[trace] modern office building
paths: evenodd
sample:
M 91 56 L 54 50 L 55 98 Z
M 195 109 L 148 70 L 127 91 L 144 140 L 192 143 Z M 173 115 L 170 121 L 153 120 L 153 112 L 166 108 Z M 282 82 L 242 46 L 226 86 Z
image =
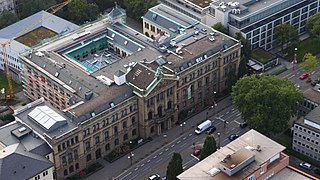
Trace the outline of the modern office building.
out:
M 288 23 L 297 28 L 299 35 L 306 33 L 305 25 L 308 18 L 320 11 L 320 0 L 274 0 L 262 1 L 248 0 L 226 1 L 215 0 L 211 1 L 201 0 L 194 0 L 190 1 L 186 0 L 161 0 L 160 2 L 182 13 L 206 24 L 210 27 L 216 23 L 220 22 L 227 28 L 228 28 L 231 35 L 235 35 L 235 33 L 240 32 L 251 44 L 253 49 L 259 47 L 267 50 L 271 49 L 274 41 L 274 29 L 278 24 Z
M 299 115 L 305 116 L 306 115 L 314 109 L 320 105 L 320 84 L 317 84 L 313 87 L 315 88 L 310 88 L 303 92 L 304 99 L 302 103 L 300 104 L 299 109 Z
M 177 176 L 178 179 L 183 180 L 197 179 L 198 180 L 213 179 L 222 180 L 236 180 L 245 179 L 249 180 L 260 179 L 269 179 L 288 166 L 289 162 L 289 156 L 288 156 L 282 152 L 285 148 L 285 147 L 252 129 L 235 140 L 231 142 L 203 160 Z
M 53 174 L 54 170 L 53 157 L 53 153 L 49 145 L 27 126 L 15 121 L 5 125 L 0 128 L 0 179 L 11 180 L 24 179 L 41 180 L 39 179 L 49 180 L 53 180 L 54 178 Z
M 213 103 L 215 92 L 221 92 L 227 88 L 229 72 L 233 69 L 238 70 L 241 44 L 236 40 L 218 32 L 200 23 L 195 23 L 188 26 L 183 33 L 177 33 L 173 37 L 159 36 L 163 41 L 154 40 L 124 25 L 123 16 L 115 17 L 113 12 L 102 20 L 92 23 L 42 45 L 36 47 L 31 51 L 26 52 L 20 56 L 22 64 L 22 79 L 25 95 L 35 102 L 24 109 L 16 113 L 16 117 L 27 124 L 49 143 L 53 150 L 57 178 L 64 178 L 75 174 L 100 158 L 115 150 L 120 150 L 132 140 L 139 138 L 145 139 L 152 136 L 160 134 L 175 123 L 189 115 L 196 113 Z M 176 21 L 190 23 L 191 18 L 176 16 Z M 46 117 L 39 118 L 35 114 L 47 114 Z M 49 119 L 48 123 L 42 119 Z
M 320 121 L 319 117 L 320 113 L 320 107 L 316 107 L 309 113 L 304 117 L 299 118 L 294 124 L 292 128 L 293 133 L 293 137 L 292 148 L 296 151 L 301 153 L 311 158 L 319 161 L 320 159 L 320 137 L 319 139 L 320 133 Z
M 44 11 L 39 12 L 0 30 L 0 44 L 6 44 L 6 52 L 11 78 L 17 81 L 20 81 L 20 71 L 21 69 L 19 59 L 18 57 L 19 53 L 29 50 L 33 46 L 37 45 L 39 43 L 45 43 L 50 40 L 48 38 L 56 37 L 79 28 L 80 27 L 59 17 Z M 0 70 L 5 72 L 4 55 L 4 50 L 2 46 L 0 48 Z

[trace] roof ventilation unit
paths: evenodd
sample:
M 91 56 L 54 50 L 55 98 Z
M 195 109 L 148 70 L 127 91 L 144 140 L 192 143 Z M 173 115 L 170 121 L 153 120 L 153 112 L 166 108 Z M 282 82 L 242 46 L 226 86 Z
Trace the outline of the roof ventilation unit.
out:
M 91 99 L 93 95 L 93 92 L 91 91 L 89 91 L 85 93 L 85 100 L 87 100 L 87 101 Z

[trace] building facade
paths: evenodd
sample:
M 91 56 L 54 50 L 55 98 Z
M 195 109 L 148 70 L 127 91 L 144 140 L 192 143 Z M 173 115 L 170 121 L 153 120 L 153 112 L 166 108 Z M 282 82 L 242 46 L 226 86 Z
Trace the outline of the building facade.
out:
M 0 14 L 5 10 L 11 11 L 14 12 L 15 6 L 14 0 L 1 0 L 0 3 Z
M 320 130 L 320 121 L 318 117 L 319 115 L 319 107 L 317 107 L 314 109 L 304 117 L 302 117 L 295 122 L 292 128 L 293 138 L 292 146 L 293 150 L 294 150 L 316 160 L 320 160 L 320 146 L 319 142 Z
M 137 142 L 155 135 L 159 135 L 176 123 L 194 113 L 199 112 L 213 103 L 215 92 L 221 92 L 227 88 L 229 72 L 235 68 L 236 72 L 239 66 L 241 45 L 237 40 L 215 31 L 208 27 L 190 18 L 177 16 L 173 27 L 180 23 L 184 23 L 186 28 L 173 36 L 156 35 L 164 41 L 154 40 L 128 27 L 116 18 L 107 17 L 98 22 L 92 23 L 62 37 L 20 55 L 23 78 L 22 79 L 25 95 L 35 102 L 16 112 L 16 116 L 21 122 L 30 126 L 43 139 L 52 147 L 56 175 L 58 179 L 69 177 L 89 166 L 98 159 L 107 155 L 112 152 L 125 152 L 129 145 L 130 141 Z M 35 113 L 47 110 L 59 114 L 61 121 L 51 127 L 46 127 L 30 116 Z M 155 11 L 167 12 L 165 5 Z M 170 13 L 166 13 L 165 21 L 171 18 Z M 159 18 L 165 15 L 159 13 Z

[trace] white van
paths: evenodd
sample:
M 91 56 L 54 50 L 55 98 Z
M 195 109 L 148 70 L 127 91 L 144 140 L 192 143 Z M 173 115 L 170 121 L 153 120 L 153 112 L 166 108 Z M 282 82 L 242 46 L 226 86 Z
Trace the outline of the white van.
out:
M 195 131 L 196 134 L 200 134 L 205 131 L 210 127 L 212 126 L 212 124 L 211 120 L 207 120 L 203 122 L 199 125 L 198 126 Z

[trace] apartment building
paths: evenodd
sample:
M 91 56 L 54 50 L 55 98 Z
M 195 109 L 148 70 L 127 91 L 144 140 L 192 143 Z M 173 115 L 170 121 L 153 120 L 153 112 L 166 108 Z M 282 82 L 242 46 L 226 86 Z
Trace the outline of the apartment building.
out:
M 5 10 L 12 11 L 13 13 L 15 6 L 14 0 L 0 0 L 0 14 Z
M 0 30 L 0 44 L 7 44 L 4 51 L 3 47 L 0 48 L 0 70 L 5 72 L 4 55 L 5 51 L 8 62 L 11 78 L 19 82 L 21 81 L 20 76 L 20 72 L 21 68 L 19 58 L 18 59 L 19 54 L 30 49 L 31 46 L 34 46 L 39 43 L 45 43 L 49 40 L 46 38 L 51 38 L 54 36 L 58 36 L 64 33 L 72 31 L 80 27 L 65 20 L 49 13 L 45 11 L 41 11 Z
M 53 154 L 51 149 L 47 143 L 36 135 L 29 127 L 18 122 L 15 121 L 5 125 L 0 128 L 0 160 L 1 164 L 0 169 L 0 179 L 13 180 L 19 179 L 46 180 L 53 180 L 54 178 L 53 174 L 54 170 L 53 158 Z
M 196 179 L 200 180 L 209 179 L 230 179 L 235 180 L 246 179 L 250 180 L 259 179 L 269 179 L 288 166 L 289 162 L 289 156 L 281 152 L 286 148 L 258 132 L 252 129 L 235 140 L 231 142 L 203 160 L 177 176 L 178 179 L 183 180 Z
M 293 136 L 292 148 L 296 151 L 316 160 L 320 160 L 320 143 L 319 139 L 320 133 L 320 124 L 319 113 L 320 107 L 316 107 L 304 117 L 299 118 L 294 124 L 292 128 Z
M 200 111 L 213 103 L 214 92 L 221 92 L 227 88 L 228 74 L 232 69 L 238 69 L 240 58 L 240 43 L 236 40 L 218 32 L 200 23 L 195 23 L 186 28 L 183 33 L 178 33 L 171 37 L 161 34 L 162 41 L 155 40 L 126 26 L 123 16 L 113 17 L 109 15 L 103 19 L 83 27 L 64 36 L 37 47 L 20 55 L 23 78 L 22 79 L 25 95 L 36 102 L 17 112 L 16 117 L 36 131 L 52 147 L 57 178 L 59 179 L 71 176 L 112 151 L 120 149 L 131 141 L 139 137 L 144 139 L 161 133 L 170 128 L 184 115 L 189 115 Z M 31 115 L 48 111 L 55 116 L 45 118 L 52 119 L 50 125 L 42 124 L 42 118 L 34 119 Z M 175 17 L 181 22 L 192 20 L 187 18 Z

